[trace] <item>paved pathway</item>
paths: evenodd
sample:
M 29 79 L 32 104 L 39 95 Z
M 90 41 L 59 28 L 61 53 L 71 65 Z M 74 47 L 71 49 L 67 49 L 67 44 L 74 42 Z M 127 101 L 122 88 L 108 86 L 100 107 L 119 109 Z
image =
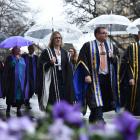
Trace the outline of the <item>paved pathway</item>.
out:
M 32 109 L 30 111 L 30 115 L 34 117 L 35 118 L 39 118 L 44 116 L 45 114 L 45 113 L 39 110 L 38 101 L 36 95 L 34 95 L 30 102 L 31 104 Z M 6 118 L 5 112 L 6 110 L 6 106 L 5 99 L 0 99 L 0 113 L 1 117 Z M 117 114 L 113 111 L 106 113 L 104 113 L 105 120 L 109 122 L 110 120 L 111 122 L 112 118 Z M 13 107 L 11 109 L 11 116 L 16 116 L 16 109 L 17 108 Z M 24 105 L 21 109 L 21 110 L 23 114 L 27 113 L 25 112 L 25 108 Z M 87 120 L 89 115 L 89 110 L 88 110 L 86 115 L 84 116 Z
M 45 114 L 45 113 L 39 110 L 38 102 L 37 97 L 38 96 L 34 95 L 30 102 L 31 102 L 31 106 L 32 108 L 29 113 L 29 115 L 33 116 L 35 119 L 40 118 L 46 115 Z M 0 116 L 5 119 L 6 117 L 5 113 L 6 109 L 6 106 L 5 99 L 0 99 Z M 111 123 L 112 119 L 118 114 L 113 111 L 109 111 L 111 112 L 104 113 L 104 117 L 106 122 Z M 16 116 L 16 108 L 11 108 L 11 116 Z M 23 106 L 21 110 L 23 114 L 27 113 L 25 111 L 25 107 Z M 86 115 L 84 116 L 87 120 L 88 119 L 89 113 L 90 111 L 88 110 Z M 135 117 L 138 119 L 140 119 L 140 116 L 137 116 L 139 117 Z M 120 110 L 123 111 L 123 110 L 124 109 Z

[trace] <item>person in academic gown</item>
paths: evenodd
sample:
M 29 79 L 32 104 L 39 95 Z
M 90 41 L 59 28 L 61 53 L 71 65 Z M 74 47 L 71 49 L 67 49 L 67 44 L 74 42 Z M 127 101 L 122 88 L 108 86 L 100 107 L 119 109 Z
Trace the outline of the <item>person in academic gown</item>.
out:
M 73 96 L 74 96 L 73 92 L 72 71 L 69 60 L 68 53 L 62 47 L 63 43 L 62 42 L 62 38 L 61 34 L 57 31 L 56 31 L 54 32 L 53 32 L 50 38 L 50 42 L 48 47 L 43 51 L 39 59 L 38 74 L 37 83 L 38 81 L 37 88 L 37 92 L 39 100 L 40 108 L 40 109 L 45 110 L 47 106 L 48 105 L 52 105 L 56 102 L 58 102 L 62 100 L 64 100 L 70 103 L 73 103 Z
M 111 48 L 107 42 L 107 32 L 106 28 L 102 27 L 97 27 L 94 32 L 95 38 L 97 39 L 90 42 L 86 42 L 81 49 L 79 54 L 77 67 L 75 72 L 74 75 L 74 86 L 76 97 L 78 102 L 80 102 L 83 107 L 83 114 L 87 113 L 86 112 L 86 106 L 88 105 L 91 112 L 89 118 L 89 122 L 103 121 L 104 122 L 103 116 L 103 112 L 114 110 L 118 107 L 118 101 L 119 95 L 118 97 L 117 74 L 117 69 L 116 71 L 117 63 L 117 59 L 115 55 L 113 53 L 113 49 L 111 45 Z M 101 58 L 103 55 L 103 59 Z
M 7 103 L 6 116 L 9 117 L 10 117 L 10 110 L 11 106 L 13 106 L 17 107 L 17 116 L 21 116 L 21 112 L 20 110 L 21 106 L 24 102 L 24 98 L 25 84 L 25 69 L 26 65 L 24 59 L 21 57 L 20 52 L 20 48 L 16 47 L 15 46 L 12 50 L 12 54 L 7 57 L 6 60 L 4 67 L 4 94 L 6 97 L 6 105 Z
M 22 57 L 24 58 L 26 65 L 26 79 L 27 85 L 25 93 L 25 104 L 28 109 L 31 109 L 30 102 L 29 102 L 31 97 L 32 97 L 35 92 L 36 86 L 36 80 L 37 70 L 38 56 L 34 54 L 34 45 L 30 45 L 29 47 L 28 45 L 28 49 L 29 53 L 27 54 L 23 54 Z
M 0 61 L 0 98 L 3 98 L 4 97 L 3 92 L 3 75 L 4 65 L 2 61 Z
M 140 30 L 138 33 L 138 39 L 136 39 L 136 42 L 131 43 L 128 47 L 122 59 L 120 74 L 121 74 L 121 83 L 120 81 L 121 93 L 122 103 L 127 111 L 130 111 L 133 115 L 138 116 L 140 115 Z

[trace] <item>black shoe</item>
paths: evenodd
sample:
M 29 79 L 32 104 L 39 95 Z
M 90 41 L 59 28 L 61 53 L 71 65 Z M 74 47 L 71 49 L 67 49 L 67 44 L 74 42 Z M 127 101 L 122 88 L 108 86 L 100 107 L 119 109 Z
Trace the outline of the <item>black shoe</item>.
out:
M 21 117 L 22 115 L 21 111 L 19 109 L 17 112 L 17 117 Z
M 6 116 L 7 118 L 11 117 L 10 112 L 8 111 L 6 111 Z

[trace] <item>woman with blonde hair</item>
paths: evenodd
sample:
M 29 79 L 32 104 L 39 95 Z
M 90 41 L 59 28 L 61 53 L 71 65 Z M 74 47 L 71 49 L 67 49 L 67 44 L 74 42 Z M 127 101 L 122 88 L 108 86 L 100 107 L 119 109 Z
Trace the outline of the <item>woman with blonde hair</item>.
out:
M 61 34 L 57 31 L 56 31 L 54 32 L 53 32 L 50 38 L 50 41 L 48 46 L 42 53 L 39 60 L 38 75 L 38 80 L 37 92 L 39 100 L 40 109 L 45 110 L 47 106 L 47 104 L 55 104 L 53 103 L 58 102 L 61 100 L 65 100 L 72 104 L 73 100 L 73 96 L 72 71 L 69 60 L 68 53 L 62 48 L 63 46 L 62 38 Z

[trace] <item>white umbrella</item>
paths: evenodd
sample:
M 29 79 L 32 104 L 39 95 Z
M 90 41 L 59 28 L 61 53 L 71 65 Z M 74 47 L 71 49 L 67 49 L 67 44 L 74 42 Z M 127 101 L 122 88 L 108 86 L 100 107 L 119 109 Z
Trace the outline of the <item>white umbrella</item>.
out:
M 137 26 L 140 31 L 140 18 L 137 19 L 132 22 L 133 25 Z
M 129 25 L 126 29 L 126 31 L 130 34 L 136 34 L 137 35 L 139 30 L 137 26 L 132 24 L 133 25 Z
M 131 21 L 126 17 L 119 15 L 109 14 L 111 15 L 102 15 L 93 19 L 86 24 L 85 26 L 91 30 L 95 30 L 93 29 L 98 26 L 103 26 L 108 27 L 108 31 L 109 30 L 111 35 L 123 34 L 127 34 L 126 30 L 127 26 L 131 24 Z
M 91 41 L 95 39 L 94 33 L 84 33 L 79 39 L 78 43 L 76 44 L 75 49 L 79 52 L 81 48 L 85 42 Z
M 43 43 L 47 45 L 49 41 L 52 31 L 59 31 L 61 34 L 63 38 L 63 42 L 66 43 L 77 43 L 77 42 L 82 35 L 82 31 L 81 31 L 76 27 L 73 25 L 69 24 L 65 22 L 55 22 L 55 26 L 54 24 L 36 25 L 35 25 L 24 34 L 25 37 L 37 43 Z

